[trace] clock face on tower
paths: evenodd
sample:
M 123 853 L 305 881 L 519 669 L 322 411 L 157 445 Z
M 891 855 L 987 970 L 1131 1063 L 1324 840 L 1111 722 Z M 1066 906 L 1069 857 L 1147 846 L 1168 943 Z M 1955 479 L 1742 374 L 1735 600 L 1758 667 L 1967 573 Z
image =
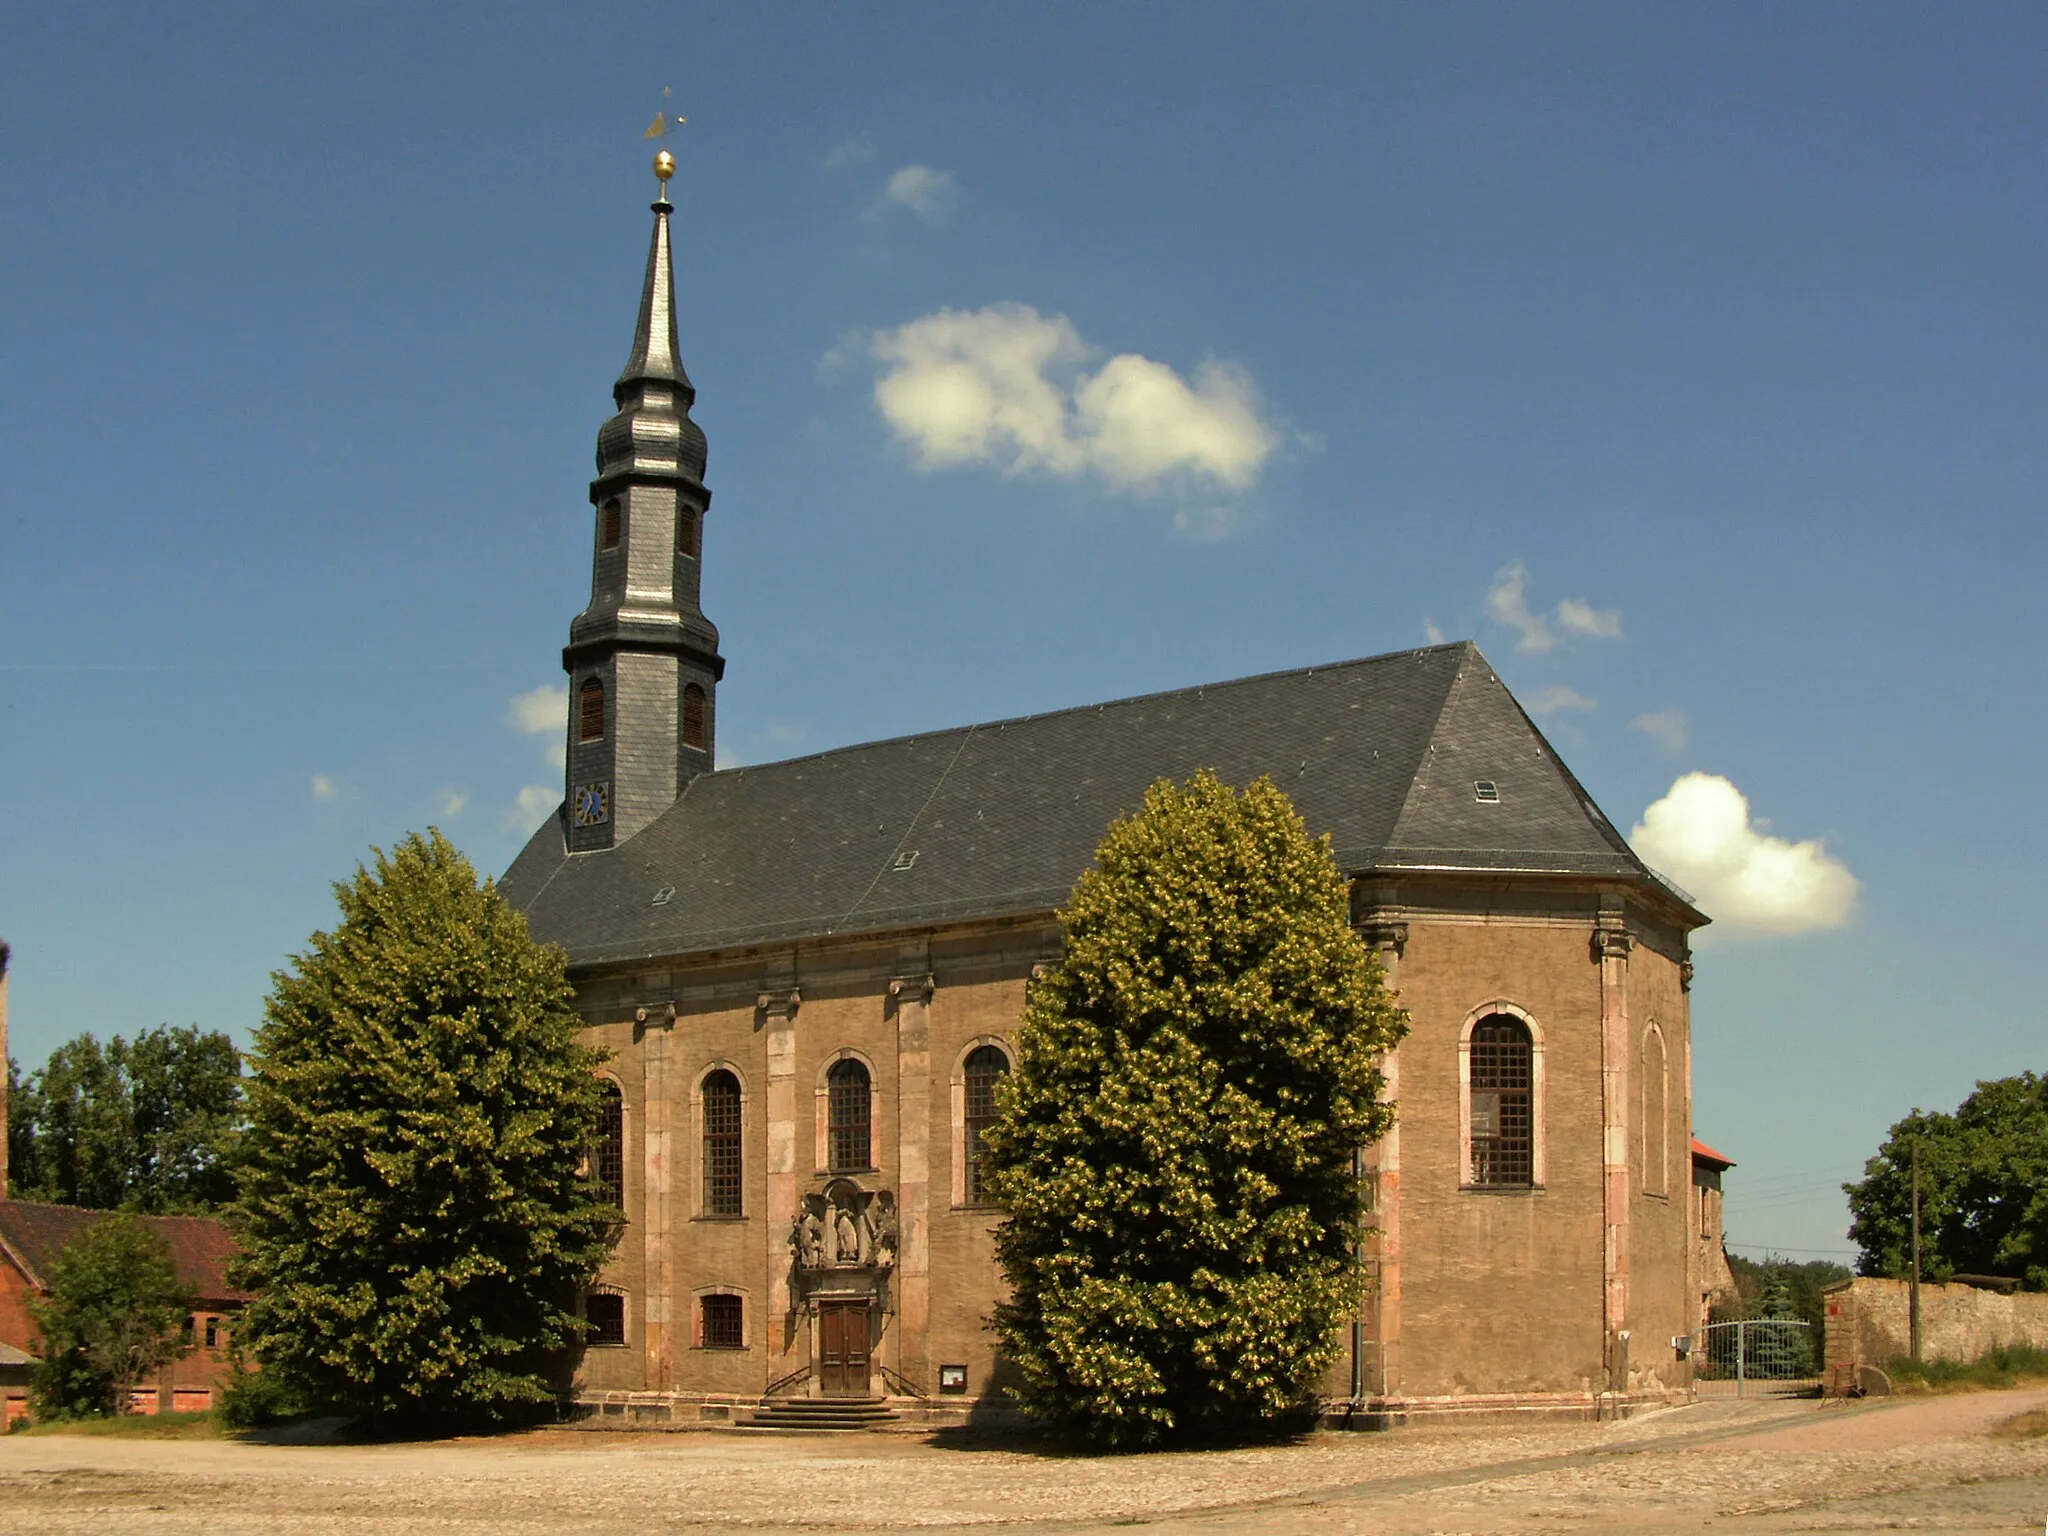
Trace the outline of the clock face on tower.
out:
M 608 780 L 579 786 L 573 791 L 572 808 L 574 824 L 580 827 L 601 826 L 609 821 L 609 785 Z

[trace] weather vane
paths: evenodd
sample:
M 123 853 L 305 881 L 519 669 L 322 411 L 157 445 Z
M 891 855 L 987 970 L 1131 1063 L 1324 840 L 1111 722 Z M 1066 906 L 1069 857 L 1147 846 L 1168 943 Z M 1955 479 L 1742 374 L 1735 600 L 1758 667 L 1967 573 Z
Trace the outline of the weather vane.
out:
M 644 133 L 644 139 L 653 140 L 665 139 L 671 127 L 680 127 L 688 121 L 680 115 L 669 115 L 665 102 L 672 90 L 666 85 L 663 89 L 664 105 Z M 654 171 L 662 186 L 663 196 L 666 197 L 666 184 L 674 173 L 676 161 L 673 155 L 665 148 L 658 151 L 654 159 Z

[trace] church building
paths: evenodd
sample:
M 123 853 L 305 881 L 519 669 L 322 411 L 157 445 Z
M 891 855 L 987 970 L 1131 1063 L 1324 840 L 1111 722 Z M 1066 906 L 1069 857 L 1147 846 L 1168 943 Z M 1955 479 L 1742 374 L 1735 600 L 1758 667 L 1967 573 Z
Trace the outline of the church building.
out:
M 637 323 L 591 483 L 591 601 L 569 626 L 566 802 L 534 834 L 500 884 L 540 939 L 564 947 L 590 1042 L 607 1049 L 605 1117 L 593 1159 L 628 1216 L 624 1237 L 584 1302 L 592 1333 L 575 1371 L 579 1399 L 662 1421 L 747 1417 L 765 1400 L 868 1399 L 923 1420 L 1001 1411 L 1004 1364 L 986 1321 L 1001 1286 L 976 1150 L 998 1080 L 1011 1069 L 1027 986 L 1061 951 L 1056 913 L 1108 827 L 1156 781 L 1210 768 L 1232 785 L 1270 774 L 1351 878 L 1354 924 L 1379 955 L 1412 1029 L 1384 1066 L 1399 1125 L 1363 1158 L 1376 1230 L 1360 1252 L 1369 1294 L 1323 1392 L 1332 1416 L 1364 1424 L 1478 1410 L 1612 1415 L 1689 1394 L 1704 1260 L 1693 1228 L 1688 934 L 1706 918 L 1637 858 L 1472 643 L 1451 644 L 888 740 L 760 766 L 715 768 L 720 639 L 699 605 L 707 526 L 706 445 L 677 343 L 665 158 Z

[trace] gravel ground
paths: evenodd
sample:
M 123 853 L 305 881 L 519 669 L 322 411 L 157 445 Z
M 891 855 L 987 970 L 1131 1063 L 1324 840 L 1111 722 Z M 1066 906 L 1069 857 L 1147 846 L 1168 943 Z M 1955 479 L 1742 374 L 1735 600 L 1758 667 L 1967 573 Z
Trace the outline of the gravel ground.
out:
M 1994 1438 L 1996 1425 L 2048 1402 L 2039 1390 L 1848 1406 L 1795 1402 L 1710 1402 L 1625 1423 L 1319 1435 L 1294 1445 L 1128 1457 L 1073 1457 L 893 1435 L 771 1437 L 717 1432 L 671 1434 L 560 1430 L 503 1438 L 392 1446 L 281 1445 L 46 1436 L 0 1439 L 0 1530 L 244 1533 L 544 1531 L 550 1535 L 803 1526 L 814 1532 L 1023 1524 L 1074 1531 L 1137 1523 L 1172 1532 L 1355 1532 L 1365 1536 L 1454 1536 L 1458 1533 L 1879 1530 L 2042 1531 L 2048 1524 L 2048 1439 Z

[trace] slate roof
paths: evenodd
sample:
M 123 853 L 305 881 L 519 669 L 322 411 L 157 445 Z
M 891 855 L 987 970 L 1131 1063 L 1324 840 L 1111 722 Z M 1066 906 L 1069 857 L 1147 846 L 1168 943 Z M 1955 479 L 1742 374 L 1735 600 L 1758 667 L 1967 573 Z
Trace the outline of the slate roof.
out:
M 60 1250 L 75 1236 L 113 1213 L 107 1211 L 9 1199 L 0 1201 L 0 1248 L 37 1290 L 46 1290 L 51 1267 Z M 220 1222 L 206 1217 L 139 1216 L 137 1220 L 166 1240 L 179 1281 L 206 1302 L 237 1303 L 248 1300 L 248 1294 L 228 1283 L 225 1268 L 238 1249 Z
M 1345 871 L 1470 870 L 1618 876 L 1662 883 L 1642 865 L 1469 641 L 840 749 L 808 757 L 699 775 L 670 809 L 616 850 L 567 855 L 561 811 L 541 826 L 499 884 L 541 939 L 562 945 L 579 966 L 687 954 L 737 946 L 1049 912 L 1064 900 L 1110 824 L 1162 776 L 1182 781 L 1204 766 L 1236 785 L 1268 773 L 1294 800 L 1312 832 L 1331 835 L 1333 856 Z M 1497 784 L 1499 803 L 1477 801 L 1476 780 Z

